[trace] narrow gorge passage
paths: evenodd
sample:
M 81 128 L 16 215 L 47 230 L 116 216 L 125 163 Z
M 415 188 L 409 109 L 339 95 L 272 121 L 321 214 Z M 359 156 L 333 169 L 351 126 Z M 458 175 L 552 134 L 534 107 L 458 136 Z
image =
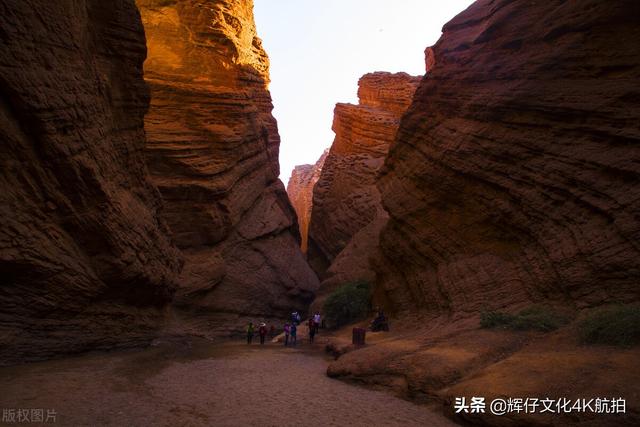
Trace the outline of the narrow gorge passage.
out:
M 475 0 L 420 1 L 356 0 L 291 1 L 243 0 L 0 0 L 0 424 L 26 424 L 34 413 L 42 424 L 77 425 L 440 425 L 633 427 L 640 425 L 640 60 L 640 3 L 636 0 Z M 297 103 L 278 103 L 272 50 L 254 12 L 267 10 L 271 31 L 280 35 L 281 68 L 297 70 L 297 78 L 277 80 L 302 97 Z M 316 154 L 295 168 L 281 146 L 286 122 L 299 130 L 293 144 L 308 152 L 318 135 L 329 135 Z M 335 88 L 342 90 L 321 115 L 314 109 L 319 93 Z M 296 349 L 283 346 L 282 336 L 298 322 Z M 416 44 L 411 70 L 398 54 L 405 45 Z M 390 60 L 360 66 L 364 54 Z M 503 414 L 492 411 L 491 402 L 511 402 Z M 262 347 L 254 341 L 268 333 L 279 338 Z M 541 411 L 540 400 L 556 402 L 556 411 Z M 314 316 L 324 321 L 313 346 Z M 286 191 L 281 170 L 293 170 Z M 295 113 L 291 123 L 277 115 L 284 110 Z M 394 25 L 401 38 L 386 42 Z M 533 410 L 522 410 L 524 401 L 534 402 Z M 305 42 L 313 35 L 322 49 Z

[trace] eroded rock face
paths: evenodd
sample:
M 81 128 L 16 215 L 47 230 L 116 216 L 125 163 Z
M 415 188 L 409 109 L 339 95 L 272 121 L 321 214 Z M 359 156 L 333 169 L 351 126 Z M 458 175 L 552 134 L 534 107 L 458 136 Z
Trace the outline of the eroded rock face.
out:
M 239 330 L 243 325 L 242 316 L 284 316 L 293 309 L 303 309 L 312 297 L 318 283 L 300 251 L 296 217 L 280 180 L 278 160 L 279 139 L 276 122 L 271 114 L 272 104 L 267 88 L 269 61 L 255 30 L 252 1 L 178 1 L 138 0 L 147 37 L 148 57 L 145 63 L 145 77 L 151 89 L 151 107 L 145 119 L 147 138 L 147 160 L 153 183 L 158 186 L 166 205 L 163 216 L 186 260 L 176 304 L 193 315 L 202 315 L 202 326 L 215 333 L 224 334 Z
M 380 244 L 383 255 L 376 264 L 379 286 L 389 307 L 399 310 L 426 310 L 434 312 L 464 314 L 552 299 L 578 307 L 616 301 L 637 300 L 640 266 L 640 154 L 639 145 L 640 47 L 640 28 L 637 24 L 638 5 L 632 1 L 526 2 L 480 0 L 445 26 L 443 36 L 427 54 L 431 69 L 419 87 L 389 153 L 378 185 L 390 220 L 381 235 Z
M 332 291 L 337 286 L 353 280 L 373 281 L 374 275 L 369 265 L 369 258 L 377 245 L 379 231 L 386 221 L 387 216 L 381 205 L 379 193 L 375 185 L 376 174 L 382 165 L 390 144 L 395 135 L 401 116 L 410 103 L 420 78 L 401 73 L 395 74 L 379 72 L 365 75 L 359 81 L 359 105 L 337 104 L 335 109 L 333 127 L 336 136 L 325 162 L 319 179 L 314 188 L 313 205 L 309 235 L 308 259 L 311 265 L 324 281 L 320 289 L 323 294 Z M 319 309 L 317 300 L 314 309 Z
M 297 215 L 301 239 L 301 249 L 305 254 L 307 250 L 308 231 L 311 215 L 312 207 L 313 189 L 320 176 L 325 160 L 329 150 L 326 149 L 316 163 L 312 165 L 308 164 L 296 166 L 294 169 L 287 185 L 287 193 L 293 207 Z
M 133 1 L 80 0 L 73 2 L 37 0 L 1 1 L 0 6 L 0 133 L 2 137 L 0 187 L 0 364 L 46 357 L 58 353 L 132 345 L 148 340 L 162 320 L 161 308 L 171 297 L 181 262 L 179 253 L 170 242 L 166 226 L 158 219 L 159 193 L 147 180 L 144 153 L 143 117 L 150 98 L 142 77 L 145 46 L 143 29 Z

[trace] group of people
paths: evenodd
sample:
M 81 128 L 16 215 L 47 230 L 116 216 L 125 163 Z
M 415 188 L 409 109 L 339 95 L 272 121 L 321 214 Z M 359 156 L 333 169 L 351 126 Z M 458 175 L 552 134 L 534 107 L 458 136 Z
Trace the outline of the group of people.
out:
M 301 315 L 295 310 L 291 315 L 291 319 L 290 323 L 285 323 L 284 328 L 284 345 L 287 346 L 291 345 L 295 346 L 297 343 L 297 329 L 301 322 Z M 317 312 L 308 319 L 309 339 L 313 344 L 315 336 L 318 332 L 321 322 L 321 314 Z M 261 346 L 265 343 L 266 336 L 269 335 L 272 339 L 275 335 L 275 328 L 272 324 L 268 329 L 266 323 L 262 322 L 257 329 Z M 247 344 L 251 344 L 256 331 L 256 329 L 253 322 L 249 322 L 246 329 Z
M 301 323 L 301 316 L 297 311 L 291 312 L 291 321 L 284 324 L 284 345 L 287 346 L 291 345 L 294 346 L 297 344 L 297 337 L 298 327 Z M 376 316 L 369 326 L 372 331 L 389 331 L 388 321 L 382 309 L 378 308 Z M 321 314 L 317 312 L 308 319 L 308 323 L 309 342 L 313 343 L 321 325 Z M 262 346 L 265 342 L 267 335 L 271 338 L 275 337 L 276 331 L 274 326 L 267 327 L 266 323 L 262 322 L 257 328 L 257 332 Z M 256 332 L 256 328 L 252 322 L 249 322 L 246 329 L 247 344 L 251 344 L 254 336 Z
M 294 346 L 297 344 L 297 329 L 301 322 L 301 315 L 296 311 L 291 314 L 291 323 L 285 323 L 284 328 L 285 339 L 284 340 L 284 345 L 287 346 L 290 344 Z M 317 334 L 320 327 L 321 319 L 321 314 L 317 312 L 312 316 L 311 316 L 308 321 L 309 341 L 313 344 L 316 333 Z
M 272 324 L 268 330 L 266 323 L 262 322 L 258 328 L 258 333 L 260 340 L 260 344 L 264 345 L 266 337 L 268 333 L 272 338 L 275 334 L 275 328 Z M 255 333 L 255 327 L 253 322 L 249 322 L 246 329 L 247 337 L 247 344 L 251 344 Z

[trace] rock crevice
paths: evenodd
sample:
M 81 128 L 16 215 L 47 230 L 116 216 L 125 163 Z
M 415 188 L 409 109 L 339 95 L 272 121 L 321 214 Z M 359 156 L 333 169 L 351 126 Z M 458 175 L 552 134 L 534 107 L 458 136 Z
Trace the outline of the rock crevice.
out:
M 287 186 L 287 194 L 296 212 L 298 220 L 301 237 L 301 249 L 306 255 L 308 240 L 308 231 L 311 218 L 312 207 L 313 189 L 320 176 L 324 162 L 330 150 L 326 149 L 314 165 L 307 164 L 296 166 L 293 171 Z
M 322 279 L 321 294 L 314 305 L 318 309 L 323 297 L 341 284 L 357 280 L 374 281 L 374 275 L 369 265 L 369 258 L 376 250 L 379 231 L 388 218 L 382 207 L 375 180 L 399 125 L 401 116 L 409 105 L 421 77 L 414 77 L 404 73 L 378 72 L 364 75 L 359 81 L 359 105 L 337 104 L 335 108 L 333 128 L 336 135 L 318 179 L 313 188 L 313 204 L 309 229 L 308 261 Z

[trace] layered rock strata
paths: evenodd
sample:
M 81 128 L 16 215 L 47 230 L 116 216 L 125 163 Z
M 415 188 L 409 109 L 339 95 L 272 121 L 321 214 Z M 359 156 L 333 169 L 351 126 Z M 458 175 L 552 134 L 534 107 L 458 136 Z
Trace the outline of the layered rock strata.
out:
M 427 51 L 429 70 L 401 124 L 378 183 L 384 207 L 391 217 L 380 237 L 381 257 L 376 264 L 379 288 L 388 306 L 398 311 L 414 310 L 464 315 L 551 299 L 576 308 L 616 301 L 638 301 L 640 270 L 640 131 L 639 123 L 640 61 L 640 28 L 637 24 L 638 5 L 632 1 L 610 2 L 524 2 L 479 0 L 444 26 L 442 38 Z
M 320 176 L 324 162 L 328 153 L 328 149 L 326 149 L 316 163 L 312 165 L 308 164 L 296 166 L 292 172 L 291 176 L 287 185 L 287 194 L 297 215 L 301 239 L 301 249 L 305 254 L 307 250 L 308 231 L 311 217 L 312 205 L 313 189 Z
M 39 0 L 1 1 L 0 8 L 0 133 L 2 141 L 0 184 L 0 364 L 36 359 L 60 353 L 138 344 L 149 339 L 162 320 L 161 308 L 172 296 L 181 262 L 179 253 L 169 240 L 167 227 L 158 219 L 159 193 L 147 180 L 144 153 L 143 119 L 150 97 L 142 75 L 146 48 L 143 28 L 133 0 L 114 1 L 84 0 L 69 2 Z
M 640 27 L 635 18 L 640 11 L 636 2 L 479 0 L 444 26 L 442 38 L 425 52 L 427 71 L 401 124 L 378 181 L 382 202 L 390 217 L 380 236 L 380 254 L 373 263 L 377 274 L 374 301 L 394 311 L 390 332 L 367 333 L 367 345 L 342 356 L 327 369 L 329 375 L 389 389 L 417 401 L 439 402 L 446 414 L 462 422 L 500 426 L 638 424 L 638 405 L 633 403 L 614 419 L 585 411 L 551 415 L 513 411 L 502 416 L 454 413 L 457 396 L 484 396 L 488 403 L 497 397 L 546 395 L 570 399 L 611 394 L 638 395 L 637 363 L 640 347 L 586 346 L 581 336 L 587 318 L 590 325 L 601 304 L 638 301 L 640 214 L 640 125 L 638 121 L 640 86 Z M 524 321 L 516 331 L 480 328 L 480 312 L 498 309 L 514 313 L 525 307 L 549 314 Z M 570 323 L 551 330 L 555 315 Z M 348 349 L 334 342 L 330 348 Z
M 319 283 L 299 250 L 300 241 L 296 217 L 280 180 L 278 160 L 279 139 L 276 122 L 271 114 L 272 104 L 267 88 L 269 61 L 256 34 L 251 0 L 183 1 L 138 0 L 147 37 L 148 55 L 145 65 L 145 78 L 151 89 L 151 107 L 144 121 L 147 138 L 146 154 L 152 181 L 159 189 L 166 204 L 163 215 L 171 230 L 171 234 L 186 260 L 175 305 L 194 315 L 202 315 L 203 326 L 214 333 L 226 334 L 242 327 L 242 316 L 284 316 L 293 309 L 303 310 Z
M 379 231 L 386 221 L 387 216 L 381 206 L 380 197 L 375 184 L 377 172 L 382 165 L 390 144 L 394 137 L 402 115 L 410 103 L 414 92 L 421 78 L 401 73 L 396 74 L 378 72 L 365 75 L 359 80 L 359 105 L 337 104 L 335 108 L 333 128 L 336 135 L 319 178 L 313 190 L 313 204 L 309 234 L 308 258 L 311 265 L 324 281 L 321 288 L 323 294 L 330 292 L 338 285 L 357 280 L 373 281 L 374 275 L 369 265 L 369 258 L 377 246 Z

